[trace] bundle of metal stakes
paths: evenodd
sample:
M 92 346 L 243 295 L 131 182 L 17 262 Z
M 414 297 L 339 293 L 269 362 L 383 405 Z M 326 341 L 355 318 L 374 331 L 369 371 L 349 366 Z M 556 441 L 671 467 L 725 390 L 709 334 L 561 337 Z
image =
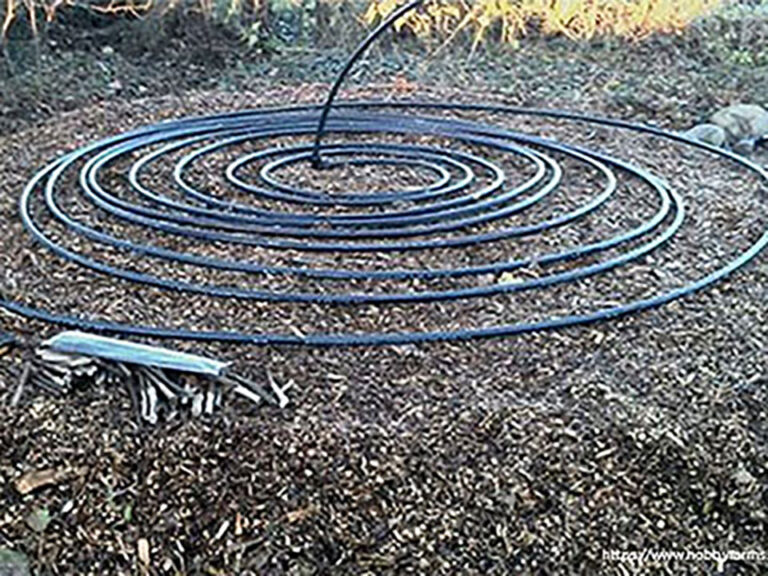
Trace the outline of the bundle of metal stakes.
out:
M 285 392 L 290 386 L 280 387 L 269 375 L 264 386 L 231 372 L 226 364 L 198 356 L 75 332 L 66 332 L 44 343 L 35 350 L 34 357 L 25 364 L 17 388 L 11 401 L 12 405 L 18 404 L 27 388 L 35 388 L 57 396 L 62 396 L 79 386 L 123 386 L 128 392 L 138 421 L 153 424 L 186 416 L 197 417 L 214 414 L 229 397 L 236 396 L 255 404 L 264 403 L 284 407 L 289 403 Z

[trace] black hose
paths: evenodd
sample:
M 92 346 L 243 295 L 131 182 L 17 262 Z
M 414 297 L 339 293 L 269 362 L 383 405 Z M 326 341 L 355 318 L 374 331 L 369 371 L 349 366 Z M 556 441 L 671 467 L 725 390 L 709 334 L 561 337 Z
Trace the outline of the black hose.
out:
M 404 16 L 420 7 L 426 0 L 413 0 L 396 9 L 383 20 L 356 48 L 348 59 L 332 85 L 322 109 L 315 137 L 312 155 L 312 163 L 315 168 L 324 168 L 321 155 L 322 140 L 326 133 L 326 125 L 335 99 L 344 81 L 357 62 L 374 42 L 386 31 L 392 27 Z
M 632 131 L 694 147 L 730 161 L 768 182 L 767 171 L 741 156 L 653 127 L 565 111 L 528 109 L 496 105 L 399 101 L 334 102 L 342 81 L 366 48 L 402 15 L 422 3 L 418 0 L 400 9 L 373 32 L 354 53 L 332 87 L 325 105 L 274 108 L 165 122 L 95 142 L 52 162 L 34 176 L 21 196 L 20 209 L 24 226 L 37 241 L 60 257 L 97 272 L 136 283 L 181 292 L 250 300 L 346 305 L 435 302 L 484 297 L 569 283 L 610 271 L 645 257 L 674 237 L 686 218 L 681 198 L 660 179 L 642 169 L 610 155 L 489 124 L 445 116 L 465 112 L 571 120 Z M 641 180 L 657 197 L 655 214 L 632 229 L 598 241 L 531 258 L 459 267 L 375 270 L 266 265 L 188 253 L 115 236 L 71 216 L 61 204 L 61 180 L 71 173 L 78 174 L 80 190 L 89 203 L 123 221 L 166 234 L 207 241 L 322 253 L 374 253 L 459 248 L 537 234 L 569 225 L 604 206 L 616 193 L 619 172 Z M 660 295 L 587 313 L 554 317 L 539 321 L 461 330 L 424 332 L 283 334 L 185 330 L 84 319 L 41 310 L 6 299 L 0 306 L 23 316 L 76 328 L 125 335 L 262 344 L 353 345 L 400 344 L 510 335 L 595 322 L 659 306 L 707 287 L 748 263 L 768 244 L 768 230 L 761 238 L 732 261 L 694 282 Z M 547 265 L 601 255 L 609 250 L 623 248 L 620 254 L 528 280 L 456 289 L 396 292 L 292 292 L 202 284 L 139 272 L 102 262 L 71 249 L 43 230 L 32 210 L 33 198 L 42 198 L 50 216 L 84 239 L 134 254 L 219 270 L 331 280 L 386 280 L 454 278 L 504 273 L 537 264 Z M 362 190 L 339 195 L 288 184 L 276 176 L 278 170 L 303 163 L 325 168 L 341 164 L 415 167 L 434 176 L 429 185 L 375 193 Z M 260 198 L 312 208 L 288 211 L 271 210 L 221 199 L 195 187 L 184 176 L 192 162 L 245 142 L 262 144 L 258 151 L 235 159 L 225 171 L 229 185 Z M 521 226 L 499 226 L 507 218 L 540 203 L 559 189 L 563 171 L 555 157 L 563 156 L 587 166 L 604 181 L 597 193 L 583 204 L 548 219 Z M 531 165 L 531 176 L 518 184 L 510 184 L 511 175 L 489 158 L 460 150 L 405 142 L 422 135 L 521 159 Z M 183 201 L 160 194 L 143 183 L 143 174 L 155 162 L 189 149 L 174 169 L 174 183 L 187 199 Z M 124 200 L 103 184 L 104 170 L 138 154 L 140 159 L 132 163 L 127 180 L 142 202 Z M 317 208 L 338 206 L 376 209 L 368 212 L 318 213 Z M 314 144 L 277 145 L 270 142 L 283 137 L 312 137 Z M 239 177 L 242 168 L 260 163 L 259 179 L 254 183 Z M 490 222 L 497 226 L 492 232 L 470 232 Z M 337 137 L 331 144 L 322 144 L 326 135 Z M 352 141 L 340 140 L 348 135 L 359 136 Z

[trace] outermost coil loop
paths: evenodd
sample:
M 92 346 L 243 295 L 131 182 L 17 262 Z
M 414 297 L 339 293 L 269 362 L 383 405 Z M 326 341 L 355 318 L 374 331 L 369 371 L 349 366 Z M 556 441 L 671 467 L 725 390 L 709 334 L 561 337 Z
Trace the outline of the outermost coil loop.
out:
M 21 196 L 20 211 L 25 227 L 38 242 L 61 258 L 96 272 L 135 283 L 180 292 L 244 300 L 348 305 L 435 302 L 487 297 L 570 283 L 609 272 L 648 256 L 673 238 L 685 220 L 682 198 L 663 181 L 642 168 L 605 153 L 459 117 L 463 112 L 576 121 L 631 131 L 697 148 L 733 163 L 768 183 L 766 170 L 738 155 L 650 126 L 565 111 L 528 109 L 489 104 L 464 104 L 412 101 L 334 101 L 341 82 L 365 49 L 399 17 L 422 3 L 418 0 L 399 9 L 360 45 L 331 89 L 326 105 L 273 108 L 164 122 L 95 142 L 55 160 L 32 178 Z M 127 224 L 190 240 L 324 254 L 376 254 L 464 248 L 529 236 L 565 227 L 599 210 L 616 195 L 620 174 L 627 174 L 643 183 L 656 197 L 656 212 L 632 228 L 605 238 L 532 257 L 473 265 L 394 269 L 263 264 L 184 251 L 114 235 L 69 213 L 60 198 L 62 180 L 76 172 L 81 195 L 93 206 Z M 751 261 L 768 243 L 768 230 L 760 238 L 731 261 L 695 281 L 665 293 L 580 314 L 556 316 L 529 322 L 455 330 L 412 332 L 284 334 L 166 328 L 87 319 L 47 311 L 9 300 L 0 301 L 1 307 L 27 317 L 81 329 L 137 336 L 262 344 L 351 345 L 400 344 L 511 335 L 595 322 L 659 306 L 707 287 Z M 33 204 L 43 202 L 48 216 L 86 241 L 144 257 L 208 269 L 258 275 L 303 277 L 318 280 L 378 281 L 455 279 L 510 272 L 531 266 L 575 262 L 587 257 L 588 262 L 530 279 L 454 288 L 390 292 L 291 291 L 201 283 L 125 268 L 82 253 L 62 243 L 40 225 Z M 382 191 L 354 190 L 338 195 L 286 180 L 281 174 L 307 162 L 320 169 L 341 166 L 417 170 L 428 183 Z M 601 185 L 588 201 L 553 216 L 521 225 L 507 225 L 506 220 L 547 200 L 561 186 L 563 170 L 559 157 L 585 166 L 600 178 Z M 259 206 L 235 201 L 205 191 L 186 177 L 189 168 L 213 154 L 231 150 L 246 142 L 255 150 L 231 160 L 224 172 L 228 186 L 259 199 Z M 145 181 L 153 164 L 181 155 L 173 170 L 173 184 L 182 197 L 166 195 Z M 128 180 L 135 201 L 114 192 L 105 181 L 109 168 L 129 161 Z M 527 165 L 527 177 L 517 181 L 494 158 L 502 156 Z M 441 146 L 418 142 L 423 136 L 457 145 Z M 243 176 L 252 166 L 259 166 L 256 179 Z M 269 203 L 297 207 L 293 210 L 269 208 Z M 314 143 L 294 142 L 314 136 Z M 277 145 L 278 139 L 288 139 L 294 143 Z M 470 151 L 488 150 L 487 156 Z

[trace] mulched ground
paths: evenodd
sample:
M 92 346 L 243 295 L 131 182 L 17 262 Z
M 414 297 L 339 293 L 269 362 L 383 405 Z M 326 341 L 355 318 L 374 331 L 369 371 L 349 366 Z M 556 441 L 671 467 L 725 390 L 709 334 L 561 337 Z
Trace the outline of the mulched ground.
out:
M 0 408 L 0 546 L 24 552 L 39 573 L 275 573 L 625 573 L 634 567 L 602 558 L 607 550 L 666 549 L 762 550 L 768 535 L 768 463 L 766 407 L 766 264 L 765 257 L 714 289 L 656 311 L 602 325 L 503 340 L 397 348 L 327 350 L 182 344 L 178 347 L 230 360 L 253 378 L 294 384 L 288 409 L 230 407 L 217 417 L 149 428 L 135 426 L 127 395 L 113 390 L 84 390 L 67 399 L 36 397 L 20 409 Z M 0 243 L 1 287 L 7 296 L 60 310 L 152 324 L 274 330 L 393 330 L 485 325 L 582 310 L 664 291 L 712 271 L 757 238 L 766 225 L 765 191 L 724 162 L 647 138 L 563 122 L 474 117 L 613 152 L 661 174 L 684 196 L 689 215 L 683 231 L 670 246 L 644 261 L 601 278 L 547 291 L 545 299 L 523 295 L 440 305 L 345 309 L 222 301 L 163 293 L 96 276 L 61 262 L 34 245 L 19 226 L 15 204 L 24 182 L 41 162 L 95 137 L 162 118 L 318 98 L 323 87 L 308 86 L 253 94 L 202 93 L 94 107 L 0 139 L 5 155 L 0 165 L 0 218 L 9 225 Z M 484 246 L 458 254 L 397 255 L 393 263 L 403 266 L 512 257 L 621 229 L 654 209 L 645 188 L 627 178 L 614 201 L 597 216 L 583 220 L 569 234 Z M 591 176 L 573 167 L 558 199 L 522 217 L 535 219 L 583 201 L 593 190 Z M 13 481 L 31 469 L 78 468 L 83 473 L 22 498 Z M 0 395 L 12 394 L 26 350 L 1 360 Z M 3 316 L 0 329 L 19 331 L 30 344 L 56 330 Z M 644 566 L 646 573 L 679 570 L 709 575 L 712 563 Z M 94 221 L 116 233 L 138 238 L 142 231 L 88 214 Z M 724 573 L 762 574 L 764 563 L 728 563 Z M 295 255 L 243 250 L 236 255 L 277 263 Z M 153 263 L 151 270 L 186 279 L 200 272 Z M 417 94 L 473 101 L 490 97 L 442 90 Z M 206 279 L 254 287 L 265 281 L 205 274 Z M 595 93 L 578 106 L 598 113 L 608 105 Z M 106 250 L 98 256 L 141 269 L 143 265 Z M 137 549 L 142 538 L 149 542 L 150 568 L 144 568 Z M 390 178 L 373 170 L 366 179 L 382 187 Z M 152 238 L 178 248 L 187 246 L 175 239 Z M 152 178 L 168 181 L 161 165 Z M 573 108 L 567 99 L 547 104 Z M 211 158 L 211 169 L 227 158 Z M 388 290 L 410 287 L 392 282 Z M 201 180 L 216 170 L 200 170 Z M 419 177 L 399 175 L 407 183 Z

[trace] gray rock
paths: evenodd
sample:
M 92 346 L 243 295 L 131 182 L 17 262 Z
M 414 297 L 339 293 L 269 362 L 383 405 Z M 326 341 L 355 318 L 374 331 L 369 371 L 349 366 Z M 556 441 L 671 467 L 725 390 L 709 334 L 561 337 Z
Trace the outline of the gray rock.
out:
M 744 139 L 735 143 L 732 148 L 734 152 L 746 156 L 750 155 L 756 150 L 757 140 L 753 139 Z
M 30 576 L 29 562 L 27 558 L 24 554 L 5 548 L 0 548 L 0 576 Z
M 683 135 L 693 140 L 719 147 L 722 147 L 726 142 L 727 136 L 725 130 L 720 126 L 713 124 L 700 124 L 685 132 Z
M 744 104 L 738 104 L 728 107 L 718 112 L 712 117 L 711 122 L 723 128 L 726 132 L 730 143 L 735 144 L 743 140 L 756 140 L 768 134 L 768 111 L 758 105 Z

